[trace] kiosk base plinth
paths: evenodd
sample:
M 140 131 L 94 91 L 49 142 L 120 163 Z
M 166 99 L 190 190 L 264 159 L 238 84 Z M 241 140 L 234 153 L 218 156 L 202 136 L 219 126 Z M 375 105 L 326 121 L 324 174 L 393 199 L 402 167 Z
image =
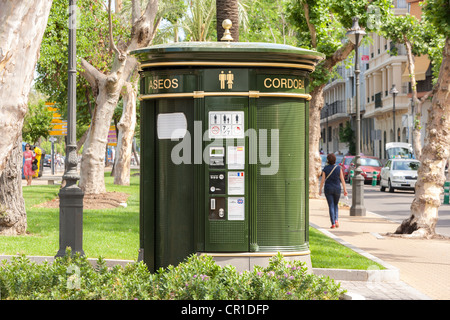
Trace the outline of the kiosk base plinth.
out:
M 221 266 L 230 265 L 234 266 L 236 270 L 240 272 L 253 269 L 253 267 L 257 265 L 263 267 L 267 267 L 272 257 L 278 254 L 278 252 L 254 252 L 232 253 L 199 252 L 196 254 L 212 256 L 217 265 Z M 304 262 L 306 267 L 308 268 L 308 272 L 312 272 L 312 267 L 310 251 L 294 252 L 280 252 L 287 261 L 300 261 Z

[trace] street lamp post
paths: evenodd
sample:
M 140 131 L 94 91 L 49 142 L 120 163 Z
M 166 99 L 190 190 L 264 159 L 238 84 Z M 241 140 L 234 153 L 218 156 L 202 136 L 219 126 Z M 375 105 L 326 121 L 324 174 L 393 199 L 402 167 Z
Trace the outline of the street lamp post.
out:
M 66 185 L 61 189 L 59 194 L 60 202 L 59 244 L 59 250 L 56 255 L 57 258 L 65 255 L 67 246 L 71 248 L 73 254 L 77 252 L 84 256 L 82 247 L 83 211 L 83 202 L 84 194 L 82 190 L 77 186 L 77 182 L 80 178 L 77 171 L 78 161 L 76 151 L 76 0 L 69 0 L 69 46 L 68 51 L 69 55 L 68 70 L 68 109 L 67 113 L 68 119 L 67 123 L 66 158 L 66 169 L 62 178 L 66 181 Z
M 355 46 L 355 78 L 356 92 L 355 96 L 356 114 L 356 147 L 355 164 L 356 162 L 355 174 L 353 178 L 352 191 L 352 205 L 350 209 L 350 216 L 366 216 L 366 210 L 364 204 L 364 178 L 362 174 L 360 154 L 360 135 L 361 131 L 360 122 L 360 104 L 359 106 L 360 91 L 359 74 L 360 76 L 359 55 L 358 49 L 363 36 L 366 34 L 364 30 L 360 28 L 358 23 L 359 17 L 353 17 L 353 27 L 345 33 L 349 39 Z
M 391 89 L 390 92 L 393 96 L 393 131 L 394 141 L 395 143 L 397 139 L 396 137 L 396 133 L 395 116 L 395 100 L 397 93 L 398 95 L 398 89 L 397 91 L 396 86 L 397 85 L 393 84 Z

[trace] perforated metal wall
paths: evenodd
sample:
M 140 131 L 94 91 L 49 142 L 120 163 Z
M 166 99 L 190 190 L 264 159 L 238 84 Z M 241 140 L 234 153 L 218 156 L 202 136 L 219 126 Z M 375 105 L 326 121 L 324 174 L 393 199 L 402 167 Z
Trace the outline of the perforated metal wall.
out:
M 291 99 L 278 99 L 260 98 L 257 102 L 257 125 L 259 140 L 261 136 L 261 130 L 267 130 L 267 144 L 260 142 L 258 146 L 259 151 L 257 174 L 257 241 L 260 251 L 270 251 L 280 249 L 293 251 L 303 249 L 306 241 L 305 226 L 305 153 L 308 148 L 305 144 L 305 102 Z M 272 142 L 272 137 L 276 137 L 278 131 L 278 159 L 276 155 L 276 139 Z

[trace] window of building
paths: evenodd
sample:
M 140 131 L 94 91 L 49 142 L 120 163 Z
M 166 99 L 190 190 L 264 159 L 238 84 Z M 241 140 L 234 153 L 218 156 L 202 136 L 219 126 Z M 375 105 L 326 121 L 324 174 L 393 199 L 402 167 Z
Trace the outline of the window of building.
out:
M 397 0 L 397 8 L 407 8 L 407 4 L 406 0 Z

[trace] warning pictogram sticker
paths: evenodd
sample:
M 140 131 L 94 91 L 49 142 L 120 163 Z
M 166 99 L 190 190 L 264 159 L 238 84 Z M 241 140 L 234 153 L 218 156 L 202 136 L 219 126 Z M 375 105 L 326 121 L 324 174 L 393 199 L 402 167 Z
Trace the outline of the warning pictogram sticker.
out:
M 210 111 L 209 114 L 209 138 L 234 138 L 239 139 L 245 137 L 244 118 L 244 111 Z
M 216 136 L 220 134 L 220 126 L 214 125 L 215 126 L 211 126 L 210 131 L 211 136 Z

